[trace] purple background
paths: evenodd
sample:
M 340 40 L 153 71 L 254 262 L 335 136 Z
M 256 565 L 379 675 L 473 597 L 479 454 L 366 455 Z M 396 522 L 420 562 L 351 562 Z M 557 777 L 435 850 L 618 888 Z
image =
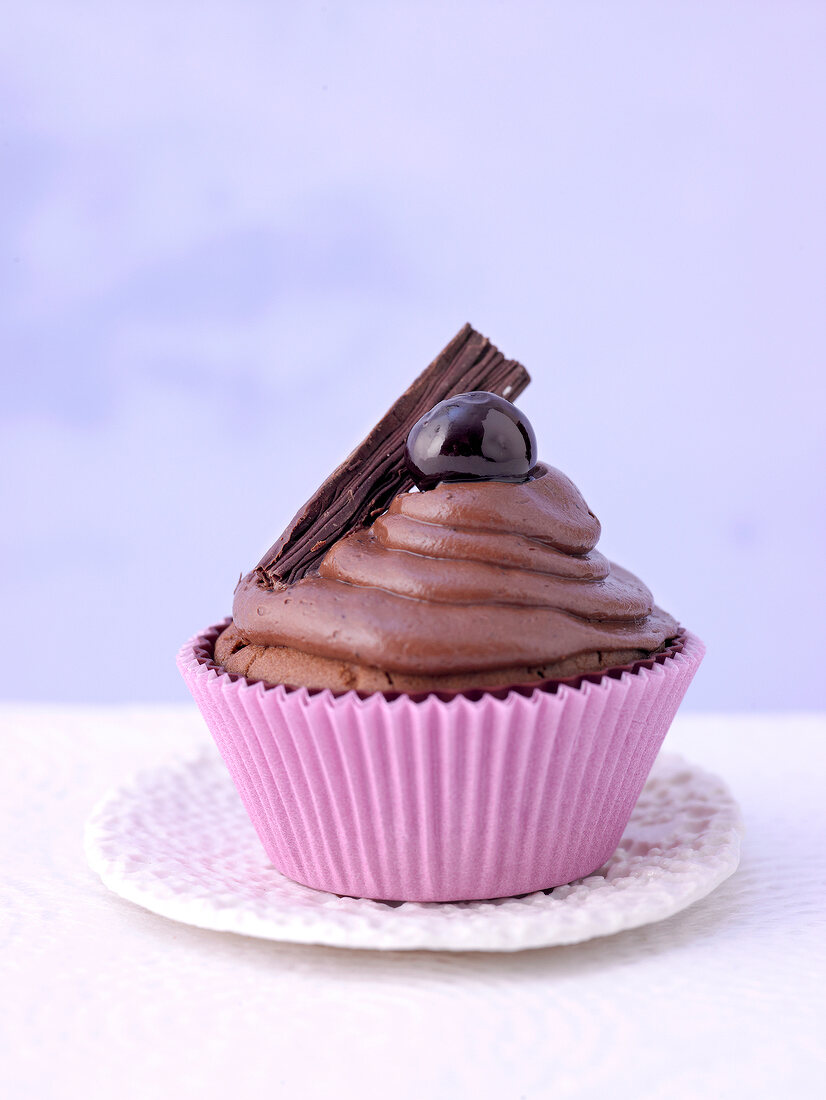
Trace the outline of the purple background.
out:
M 227 613 L 237 575 L 251 567 L 317 484 L 466 319 L 529 367 L 535 380 L 520 402 L 535 424 L 542 457 L 574 478 L 603 524 L 602 550 L 643 577 L 659 601 L 707 640 L 710 652 L 686 704 L 703 709 L 813 708 L 823 706 L 824 384 L 826 5 L 819 3 L 477 3 L 17 4 L 0 36 L 0 236 L 2 599 L 7 627 L 3 697 L 63 701 L 184 700 L 173 656 L 184 638 Z

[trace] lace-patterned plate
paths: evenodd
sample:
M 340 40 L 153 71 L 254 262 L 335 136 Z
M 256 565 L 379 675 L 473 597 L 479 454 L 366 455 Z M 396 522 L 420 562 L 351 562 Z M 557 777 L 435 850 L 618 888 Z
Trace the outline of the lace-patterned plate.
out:
M 210 749 L 194 760 L 172 762 L 142 773 L 104 798 L 87 823 L 85 845 L 89 864 L 114 893 L 162 916 L 198 927 L 281 941 L 367 949 L 511 951 L 579 942 L 664 919 L 704 897 L 736 870 L 742 829 L 738 806 L 722 781 L 676 755 L 659 756 L 617 850 L 600 871 L 576 883 L 522 897 L 458 903 L 387 903 L 327 894 L 289 881 L 272 867 L 252 827 L 221 759 Z

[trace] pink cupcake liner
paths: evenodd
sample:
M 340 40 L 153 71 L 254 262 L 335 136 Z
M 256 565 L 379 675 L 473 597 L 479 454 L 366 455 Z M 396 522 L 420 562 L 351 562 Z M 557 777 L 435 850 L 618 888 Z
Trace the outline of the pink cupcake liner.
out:
M 295 881 L 338 894 L 389 900 L 448 901 L 503 897 L 545 889 L 581 878 L 600 868 L 616 848 L 667 731 L 704 654 L 703 642 L 686 631 L 681 650 L 624 671 L 570 684 L 448 697 L 318 692 L 267 685 L 230 675 L 210 660 L 223 623 L 190 640 L 178 654 L 178 666 L 207 724 L 274 868 Z

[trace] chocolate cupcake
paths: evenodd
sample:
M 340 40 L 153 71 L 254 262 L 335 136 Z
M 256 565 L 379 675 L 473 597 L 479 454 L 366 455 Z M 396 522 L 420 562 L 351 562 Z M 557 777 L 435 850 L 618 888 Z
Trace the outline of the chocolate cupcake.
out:
M 284 535 L 237 587 L 231 622 L 209 630 L 183 649 L 178 660 L 275 867 L 299 882 L 338 893 L 396 900 L 457 900 L 521 894 L 566 883 L 596 870 L 615 849 L 668 727 L 702 657 L 703 645 L 656 605 L 644 584 L 596 550 L 601 526 L 571 480 L 537 460 L 534 430 L 511 401 L 527 383 L 527 374 L 467 326 L 294 519 Z

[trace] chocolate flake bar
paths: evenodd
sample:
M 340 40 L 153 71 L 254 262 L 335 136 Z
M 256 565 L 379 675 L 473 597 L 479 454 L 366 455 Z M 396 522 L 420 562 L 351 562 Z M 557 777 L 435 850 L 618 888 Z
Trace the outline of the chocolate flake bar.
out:
M 413 486 L 404 462 L 404 449 L 408 433 L 417 420 L 439 402 L 455 394 L 477 390 L 487 390 L 514 401 L 531 380 L 523 365 L 505 358 L 489 340 L 466 324 L 428 367 L 399 398 L 347 459 L 330 475 L 296 515 L 255 569 L 256 582 L 265 588 L 294 583 L 311 571 L 332 544 L 357 526 L 368 526 L 385 511 L 393 497 Z

